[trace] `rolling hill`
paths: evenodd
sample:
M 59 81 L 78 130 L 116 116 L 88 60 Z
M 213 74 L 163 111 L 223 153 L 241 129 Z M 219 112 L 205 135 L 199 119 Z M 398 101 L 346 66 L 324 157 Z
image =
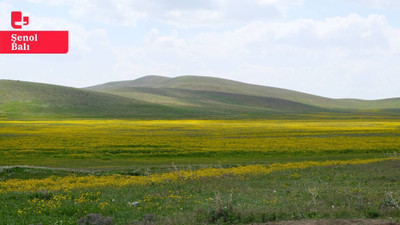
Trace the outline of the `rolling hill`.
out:
M 284 89 L 249 84 L 218 78 L 194 76 L 184 76 L 173 78 L 158 76 L 146 76 L 135 80 L 112 82 L 81 89 L 47 84 L 6 80 L 0 80 L 0 118 L 15 118 L 19 119 L 42 118 L 135 118 L 142 119 L 215 118 L 219 119 L 250 118 L 309 117 L 316 114 L 332 116 L 337 115 L 343 116 L 350 115 L 375 115 L 400 116 L 400 99 L 391 99 L 371 101 L 352 99 L 332 99 Z
M 96 86 L 88 87 L 88 89 L 121 95 L 129 97 L 140 98 L 139 94 L 129 94 L 129 92 L 133 92 L 137 93 L 146 89 L 147 96 L 153 91 L 157 93 L 161 90 L 172 94 L 171 92 L 184 90 L 191 91 L 217 93 L 226 93 L 249 96 L 253 96 L 286 100 L 300 103 L 320 108 L 335 110 L 359 110 L 396 109 L 400 109 L 400 98 L 377 100 L 341 99 L 332 99 L 290 90 L 272 87 L 249 84 L 220 78 L 197 76 L 182 76 L 174 78 L 170 78 L 159 76 L 147 76 L 131 81 L 112 82 Z M 179 95 L 184 99 L 186 96 Z
M 143 118 L 149 118 L 153 117 L 155 111 L 162 111 L 167 116 L 172 116 L 187 112 L 172 107 L 157 105 L 115 95 L 61 86 L 37 83 L 5 80 L 0 80 L 0 117 L 11 118 L 30 118 L 34 117 L 51 118 L 90 118 L 94 117 L 99 118 L 105 117 L 110 118 L 128 117 Z M 160 116 L 156 113 L 156 117 Z

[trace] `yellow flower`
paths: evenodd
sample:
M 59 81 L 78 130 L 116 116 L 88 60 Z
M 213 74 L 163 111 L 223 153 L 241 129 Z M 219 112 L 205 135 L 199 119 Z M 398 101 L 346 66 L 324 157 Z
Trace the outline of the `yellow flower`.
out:
M 111 187 L 122 187 L 130 185 L 146 185 L 158 183 L 163 183 L 167 181 L 174 182 L 183 182 L 186 180 L 194 180 L 204 178 L 216 178 L 226 175 L 241 176 L 269 174 L 273 172 L 294 169 L 304 169 L 312 167 L 317 167 L 341 165 L 365 164 L 390 160 L 398 160 L 398 158 L 388 157 L 390 158 L 364 159 L 359 159 L 343 161 L 314 161 L 283 163 L 276 163 L 268 166 L 256 165 L 241 166 L 230 168 L 203 168 L 195 171 L 189 170 L 181 170 L 177 172 L 162 173 L 145 176 L 124 176 L 120 175 L 100 176 L 81 176 L 83 177 L 71 176 L 61 177 L 53 176 L 42 179 L 30 179 L 26 180 L 16 179 L 11 179 L 0 182 L 0 193 L 22 191 L 38 191 L 43 189 L 52 191 L 77 189 L 86 188 Z M 76 198 L 74 202 L 82 203 L 88 201 L 90 193 L 85 193 Z M 170 194 L 167 198 L 176 199 L 180 199 L 183 197 Z M 142 200 L 151 202 L 151 196 Z M 32 202 L 38 201 L 37 199 L 33 199 Z

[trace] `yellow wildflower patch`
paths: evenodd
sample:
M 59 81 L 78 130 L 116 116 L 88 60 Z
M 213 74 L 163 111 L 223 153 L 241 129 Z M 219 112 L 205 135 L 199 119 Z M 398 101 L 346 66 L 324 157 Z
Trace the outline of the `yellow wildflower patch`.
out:
M 181 170 L 173 172 L 163 173 L 146 176 L 124 176 L 120 175 L 98 176 L 82 176 L 84 177 L 71 176 L 61 177 L 53 176 L 43 179 L 30 179 L 26 180 L 16 179 L 11 179 L 0 182 L 0 193 L 11 192 L 31 192 L 43 190 L 51 191 L 87 188 L 112 187 L 122 187 L 130 185 L 145 185 L 169 182 L 183 182 L 189 180 L 193 180 L 205 178 L 217 178 L 225 175 L 238 176 L 243 176 L 267 174 L 277 171 L 296 169 L 305 169 L 311 167 L 317 167 L 343 165 L 365 164 L 391 160 L 398 160 L 398 158 L 390 157 L 391 158 L 360 159 L 341 161 L 312 161 L 285 163 L 276 163 L 268 166 L 256 165 L 241 166 L 230 168 L 205 168 L 197 170 Z M 75 201 L 77 202 L 86 201 L 88 196 L 83 195 Z
M 213 155 L 222 157 L 240 154 L 240 157 L 233 157 L 233 163 L 240 163 L 247 162 L 249 157 L 253 161 L 258 159 L 255 155 L 304 152 L 309 153 L 338 153 L 345 152 L 368 153 L 375 152 L 379 153 L 392 152 L 400 148 L 399 136 L 400 132 L 400 121 L 372 121 L 356 120 L 336 121 L 260 120 L 163 120 L 146 121 L 124 120 L 84 120 L 66 121 L 0 121 L 0 165 L 30 165 L 60 167 L 73 167 L 78 162 L 84 161 L 91 167 L 105 167 L 109 164 L 116 165 L 113 160 L 127 161 L 126 165 L 132 163 L 146 165 L 151 164 L 166 163 L 170 164 L 171 159 L 183 161 L 190 159 L 186 164 L 197 162 L 199 158 L 203 158 L 203 162 L 209 159 L 214 162 Z

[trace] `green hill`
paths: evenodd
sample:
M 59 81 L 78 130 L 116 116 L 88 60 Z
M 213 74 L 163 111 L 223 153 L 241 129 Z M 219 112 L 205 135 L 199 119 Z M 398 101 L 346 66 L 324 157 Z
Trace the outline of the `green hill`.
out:
M 87 88 L 87 89 L 100 91 L 102 90 L 106 90 L 122 88 L 127 87 L 153 87 L 157 85 L 170 79 L 171 78 L 160 76 L 150 75 L 134 80 L 126 81 L 122 81 L 110 82 L 103 84 L 98 85 Z
M 283 89 L 249 84 L 223 79 L 207 77 L 189 76 L 170 78 L 159 76 L 147 76 L 131 81 L 125 81 L 113 82 L 82 89 L 46 84 L 18 81 L 0 80 L 0 118 L 19 119 L 42 118 L 122 118 L 157 119 L 213 118 L 218 119 L 251 118 L 272 118 L 287 117 L 306 118 L 318 114 L 325 117 L 334 116 L 375 115 L 400 116 L 400 99 L 390 99 L 371 101 L 352 99 L 331 99 Z
M 158 111 L 162 111 L 167 116 L 177 116 L 181 114 L 182 110 L 176 108 L 148 103 L 115 95 L 80 89 L 54 85 L 18 81 L 0 80 L 0 117 L 11 118 L 30 118 L 34 117 L 53 118 L 73 117 L 86 118 L 96 117 L 99 118 L 104 117 L 115 118 L 124 117 L 147 118 L 160 117 Z
M 264 111 L 288 113 L 304 113 L 330 111 L 325 109 L 293 101 L 283 99 L 239 94 L 210 91 L 189 90 L 183 89 L 161 88 L 131 87 L 121 88 L 117 90 L 107 91 L 105 92 L 126 97 L 156 104 L 190 108 L 194 108 L 218 112 L 226 111 L 234 113 L 249 113 L 257 111 L 261 112 Z
M 319 108 L 323 108 L 336 111 L 361 110 L 383 110 L 400 109 L 400 98 L 387 99 L 381 100 L 336 99 L 332 99 L 285 89 L 249 84 L 225 79 L 199 76 L 184 76 L 173 78 L 169 78 L 158 76 L 147 76 L 131 81 L 125 81 L 108 83 L 101 85 L 90 87 L 88 89 L 101 91 L 131 97 L 138 99 L 143 99 L 147 101 L 146 97 L 151 94 L 149 90 L 143 97 L 136 93 L 141 91 L 135 88 L 142 87 L 153 88 L 153 90 L 171 89 L 176 90 L 191 90 L 207 92 L 207 91 L 242 95 L 281 99 L 301 103 Z M 185 96 L 180 95 L 181 100 L 175 99 L 180 102 Z M 158 94 L 154 92 L 153 99 L 155 99 Z M 135 92 L 136 94 L 130 96 L 129 92 Z M 131 88 L 129 91 L 125 88 Z
M 249 96 L 224 93 L 199 92 L 180 90 L 171 90 L 165 94 L 162 89 L 148 88 L 137 88 L 133 90 L 127 90 L 120 88 L 122 92 L 109 93 L 38 83 L 4 80 L 0 80 L 0 118 L 19 119 L 42 118 L 133 118 L 156 119 L 201 118 L 257 118 L 274 117 L 281 114 L 303 111 L 315 111 L 315 107 L 308 106 L 300 103 L 277 99 L 271 99 Z M 138 94 L 142 97 L 135 98 L 134 94 Z

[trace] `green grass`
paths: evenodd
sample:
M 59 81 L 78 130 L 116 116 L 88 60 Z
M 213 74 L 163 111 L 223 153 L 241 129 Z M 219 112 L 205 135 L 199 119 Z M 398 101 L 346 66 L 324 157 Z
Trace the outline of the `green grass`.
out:
M 195 170 L 206 167 L 227 168 L 243 165 L 309 161 L 344 160 L 378 158 L 396 155 L 399 149 L 400 123 L 396 120 L 346 120 L 156 120 L 152 121 L 134 120 L 88 120 L 0 121 L 0 171 L 0 182 L 11 182 L 15 179 L 28 180 L 72 176 L 99 176 L 119 174 L 130 176 L 145 176 L 151 174 L 181 170 Z M 151 220 L 153 224 L 247 224 L 273 221 L 327 218 L 373 218 L 400 221 L 400 210 L 396 206 L 400 199 L 400 182 L 399 161 L 386 161 L 364 165 L 335 166 L 281 171 L 263 175 L 234 176 L 226 175 L 219 177 L 144 185 L 79 189 L 64 191 L 7 192 L 0 194 L 0 224 L 76 224 L 79 219 L 93 212 L 112 219 L 115 224 L 145 224 Z M 139 200 L 138 206 L 128 205 Z
M 133 224 L 153 218 L 153 224 L 206 224 L 210 223 L 221 224 L 245 224 L 284 220 L 293 220 L 327 218 L 374 218 L 398 221 L 400 217 L 400 210 L 393 204 L 400 200 L 400 184 L 399 161 L 393 161 L 362 165 L 340 166 L 312 168 L 303 170 L 290 170 L 272 173 L 268 175 L 241 177 L 228 176 L 203 180 L 196 180 L 174 183 L 165 183 L 148 186 L 131 186 L 120 188 L 106 188 L 51 192 L 44 191 L 35 193 L 8 193 L 0 195 L 2 206 L 0 210 L 1 224 L 36 224 L 40 222 L 46 224 L 72 224 L 89 213 L 100 213 L 106 217 L 111 217 L 115 224 Z M 137 206 L 130 206 L 129 203 L 140 201 Z M 57 200 L 61 196 L 65 196 L 65 199 Z

